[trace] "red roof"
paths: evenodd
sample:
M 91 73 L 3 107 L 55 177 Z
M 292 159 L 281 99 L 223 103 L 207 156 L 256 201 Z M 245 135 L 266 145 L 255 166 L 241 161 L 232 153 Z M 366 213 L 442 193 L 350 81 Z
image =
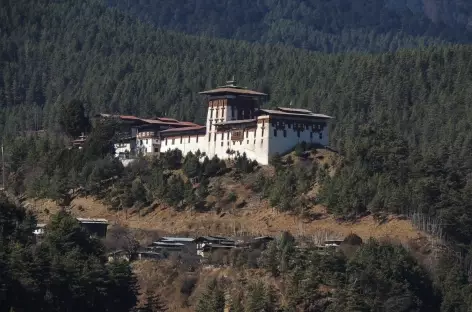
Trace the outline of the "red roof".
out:
M 166 122 L 179 122 L 178 120 L 171 118 L 163 117 L 159 117 L 156 119 Z
M 140 120 L 140 118 L 138 117 L 133 116 L 129 115 L 119 115 L 118 117 L 122 119 L 129 119 L 136 120 Z
M 175 119 L 166 117 L 158 117 L 154 119 L 152 119 L 142 118 L 130 115 L 115 115 L 103 114 L 99 114 L 99 116 L 106 117 L 112 117 L 119 118 L 123 120 L 130 120 L 141 121 L 148 124 L 156 124 L 174 126 L 188 127 L 195 126 L 199 126 L 199 125 L 192 122 L 184 121 L 179 121 Z
M 159 132 L 162 134 L 176 132 L 182 132 L 189 131 L 200 130 L 205 128 L 205 126 L 202 126 L 199 125 L 195 126 L 179 128 L 175 128 L 167 129 Z
M 183 125 L 191 127 L 192 126 L 201 126 L 197 124 L 192 122 L 182 121 L 177 122 L 180 124 L 178 125 Z

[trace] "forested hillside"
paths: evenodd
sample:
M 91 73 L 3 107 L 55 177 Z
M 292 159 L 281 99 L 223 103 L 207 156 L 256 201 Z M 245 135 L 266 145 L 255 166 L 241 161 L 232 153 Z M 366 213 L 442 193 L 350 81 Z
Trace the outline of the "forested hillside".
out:
M 265 46 L 234 41 L 203 38 L 156 30 L 149 25 L 138 23 L 116 11 L 108 9 L 94 1 L 63 1 L 23 0 L 8 1 L 0 19 L 2 30 L 2 55 L 0 88 L 1 120 L 5 134 L 13 134 L 16 129 L 57 128 L 57 114 L 62 104 L 76 98 L 85 102 L 88 113 L 101 111 L 150 116 L 164 113 L 177 118 L 201 121 L 207 109 L 196 92 L 215 86 L 234 74 L 245 85 L 270 93 L 271 98 L 267 105 L 284 105 L 293 100 L 294 104 L 334 116 L 330 144 L 346 156 L 346 161 L 339 175 L 325 184 L 323 198 L 333 212 L 343 214 L 360 213 L 378 209 L 396 212 L 422 211 L 434 216 L 444 217 L 452 235 L 462 242 L 468 242 L 472 236 L 466 222 L 458 221 L 469 216 L 467 192 L 470 186 L 472 136 L 470 131 L 472 119 L 472 46 L 434 47 L 375 55 L 346 54 L 333 56 L 274 46 Z
M 118 0 L 106 0 L 109 5 L 120 9 L 162 28 L 188 33 L 216 37 L 230 38 L 272 44 L 280 43 L 306 49 L 327 52 L 354 51 L 394 51 L 400 48 L 445 42 L 470 42 L 472 38 L 472 24 L 468 25 L 472 19 L 472 6 L 469 2 L 452 0 L 434 1 L 360 0 L 356 1 L 342 0 L 290 0 L 286 1 L 274 0 L 245 1 L 223 0 L 183 0 L 179 1 L 165 0 L 142 0 L 138 1 Z
M 0 15 L 0 133 L 5 150 L 7 190 L 19 195 L 54 199 L 65 208 L 74 196 L 91 196 L 103 200 L 110 210 L 153 209 L 156 202 L 177 213 L 185 209 L 196 213 L 214 210 L 220 215 L 222 206 L 210 205 L 209 197 L 238 210 L 237 194 L 214 183 L 217 178 L 228 176 L 279 212 L 302 217 L 311 206 L 322 204 L 342 223 L 370 213 L 382 220 L 382 215 L 417 213 L 444 231 L 444 252 L 434 247 L 405 249 L 385 242 L 359 242 L 331 254 L 320 254 L 319 249 L 296 249 L 292 236 L 284 235 L 263 251 L 247 250 L 223 261 L 231 269 L 259 274 L 280 287 L 275 292 L 269 285 L 241 279 L 232 286 L 225 278 L 210 284 L 205 292 L 194 293 L 196 268 L 177 267 L 168 281 L 176 281 L 175 274 L 193 274 L 174 289 L 186 300 L 192 295 L 196 312 L 222 311 L 227 300 L 223 293 L 237 287 L 230 300 L 235 311 L 361 311 L 466 311 L 470 304 L 470 245 L 472 237 L 472 45 L 435 46 L 375 54 L 325 54 L 284 46 L 196 36 L 160 29 L 95 0 L 3 0 Z M 201 122 L 207 109 L 197 92 L 220 84 L 234 75 L 239 83 L 271 94 L 266 106 L 292 104 L 336 117 L 330 128 L 330 143 L 340 160 L 335 170 L 316 161 L 318 147 L 299 143 L 290 157 L 274 156 L 269 167 L 262 167 L 239 154 L 227 162 L 200 154 L 183 155 L 175 150 L 151 160 L 142 158 L 126 168 L 112 155 L 115 123 L 90 123 L 87 115 L 103 112 L 149 116 L 164 115 Z M 444 27 L 418 14 L 385 7 L 382 1 L 338 1 L 274 2 L 262 1 L 213 3 L 214 12 L 204 5 L 191 16 L 192 6 L 170 3 L 162 6 L 162 26 L 181 31 L 217 35 L 264 42 L 278 42 L 325 51 L 391 51 L 400 47 L 417 46 L 422 39 L 432 42 L 469 41 L 463 22 Z M 32 232 L 36 220 L 22 209 L 0 200 L 0 310 L 25 311 L 32 307 L 44 311 L 128 311 L 137 303 L 137 284 L 127 264 L 105 265 L 103 245 L 80 230 L 76 221 L 64 212 L 51 217 L 43 243 L 35 245 Z M 83 149 L 71 148 L 65 134 L 76 135 L 83 129 L 91 129 Z M 140 1 L 131 7 L 140 17 L 152 19 L 156 8 L 147 2 L 145 17 Z M 48 130 L 36 136 L 19 135 L 18 130 Z M 140 311 L 157 311 L 146 306 Z M 463 30 L 452 36 L 457 26 Z M 259 24 L 238 23 L 242 20 Z

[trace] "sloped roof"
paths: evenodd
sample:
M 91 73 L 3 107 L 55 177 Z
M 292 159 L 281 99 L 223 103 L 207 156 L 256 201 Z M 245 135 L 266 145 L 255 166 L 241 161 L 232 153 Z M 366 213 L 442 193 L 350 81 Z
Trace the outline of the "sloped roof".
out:
M 309 111 L 309 113 L 301 113 L 289 112 L 276 109 L 259 109 L 260 112 L 263 112 L 270 115 L 279 115 L 297 117 L 307 117 L 325 119 L 332 119 L 333 117 L 323 114 L 319 114 L 313 113 Z
M 290 108 L 284 107 L 277 107 L 277 111 L 278 110 L 291 113 L 309 114 L 312 114 L 312 111 L 306 109 L 298 108 L 294 108 L 288 107 Z
M 216 123 L 214 124 L 215 126 L 220 125 L 226 125 L 237 124 L 248 123 L 255 122 L 258 120 L 254 118 L 255 119 L 250 119 L 236 120 L 232 120 L 221 122 Z
M 170 242 L 193 242 L 194 240 L 194 238 L 188 237 L 163 237 L 159 239 L 159 241 Z
M 108 220 L 106 219 L 97 218 L 93 219 L 87 218 L 75 218 L 81 223 L 95 223 L 104 224 L 108 224 Z
M 178 132 L 183 132 L 190 131 L 201 130 L 207 127 L 198 125 L 196 126 L 185 127 L 179 128 L 175 128 L 167 129 L 159 132 L 162 134 Z
M 138 121 L 142 122 L 146 124 L 153 124 L 173 126 L 179 127 L 198 126 L 195 123 L 187 121 L 181 121 L 171 118 L 166 117 L 146 118 L 142 118 L 134 116 L 128 115 L 117 115 L 100 113 L 96 115 L 101 117 L 108 118 L 118 118 L 122 120 L 127 120 Z
M 221 87 L 210 90 L 199 92 L 199 94 L 206 95 L 212 95 L 229 93 L 230 94 L 246 95 L 259 96 L 266 96 L 267 94 L 256 91 L 238 87 L 223 86 L 225 87 Z

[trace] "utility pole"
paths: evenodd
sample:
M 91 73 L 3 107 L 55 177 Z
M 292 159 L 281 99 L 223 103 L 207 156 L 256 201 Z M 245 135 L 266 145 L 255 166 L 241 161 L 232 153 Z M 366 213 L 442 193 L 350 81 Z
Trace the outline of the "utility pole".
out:
M 2 187 L 5 192 L 5 167 L 4 156 L 4 152 L 3 141 L 1 146 L 2 162 Z

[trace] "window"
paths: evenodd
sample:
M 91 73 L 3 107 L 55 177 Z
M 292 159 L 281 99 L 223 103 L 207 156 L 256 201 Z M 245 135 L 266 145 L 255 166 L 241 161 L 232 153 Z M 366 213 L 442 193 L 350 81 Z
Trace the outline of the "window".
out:
M 261 139 L 261 145 L 263 145 L 263 139 Z
M 214 135 L 214 140 L 216 143 L 217 136 L 216 132 Z
M 184 143 L 183 142 L 183 136 L 181 136 L 180 139 L 180 144 Z
M 167 144 L 167 137 L 166 139 L 166 146 Z
M 313 139 L 313 132 L 310 131 L 310 139 Z
M 246 138 L 248 138 L 249 131 L 246 131 Z
M 227 134 L 227 140 L 229 140 L 230 136 L 230 131 L 228 131 Z
M 188 138 L 188 143 L 190 143 L 191 139 L 190 135 Z
M 297 130 L 297 135 L 300 139 L 300 130 Z
M 277 129 L 274 129 L 274 137 L 277 137 Z
M 217 106 L 216 111 L 216 118 L 219 118 L 219 109 Z
M 208 136 L 208 142 L 212 141 L 211 140 L 211 133 L 209 133 Z
M 283 131 L 283 136 L 286 137 L 287 135 L 287 133 L 285 129 Z
M 212 120 L 210 120 L 209 130 L 211 131 L 212 127 Z
M 321 140 L 323 136 L 322 133 L 323 132 L 320 132 L 319 137 L 320 141 Z
M 196 139 L 196 143 L 198 143 L 199 137 L 197 134 Z
M 221 146 L 223 146 L 224 142 L 223 144 L 223 140 L 221 143 Z
M 291 128 L 291 124 L 289 122 L 288 124 L 288 128 L 290 129 Z
M 158 148 L 154 148 L 154 152 L 156 153 L 159 152 Z
M 213 108 L 210 108 L 210 119 L 213 118 Z
M 176 144 L 175 143 L 175 139 L 173 137 L 171 144 L 172 145 Z
M 221 140 L 224 140 L 224 132 L 222 132 L 221 135 Z

